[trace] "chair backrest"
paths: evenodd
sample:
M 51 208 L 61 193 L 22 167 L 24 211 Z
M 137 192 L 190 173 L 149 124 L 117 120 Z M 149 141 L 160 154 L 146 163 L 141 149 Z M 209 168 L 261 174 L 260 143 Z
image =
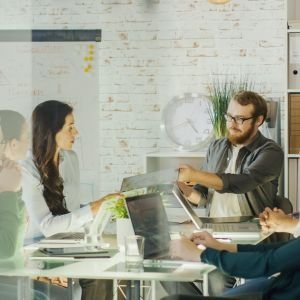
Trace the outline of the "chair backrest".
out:
M 281 209 L 287 214 L 289 214 L 293 212 L 293 207 L 291 202 L 288 198 L 278 195 L 277 194 L 275 201 L 275 205 L 276 207 Z

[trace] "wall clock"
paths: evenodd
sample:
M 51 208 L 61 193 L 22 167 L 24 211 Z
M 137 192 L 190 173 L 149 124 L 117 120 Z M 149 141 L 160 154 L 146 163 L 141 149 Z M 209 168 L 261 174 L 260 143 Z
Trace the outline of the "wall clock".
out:
M 181 97 L 175 97 L 170 101 L 167 104 L 163 110 L 161 127 L 171 142 L 178 150 L 185 151 L 206 150 L 213 136 L 213 130 L 208 111 L 209 101 L 207 97 L 199 94 L 186 94 Z

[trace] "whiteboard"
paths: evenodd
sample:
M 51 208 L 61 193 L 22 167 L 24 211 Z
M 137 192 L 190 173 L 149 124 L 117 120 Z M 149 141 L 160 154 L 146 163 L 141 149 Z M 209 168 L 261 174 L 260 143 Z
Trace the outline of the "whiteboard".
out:
M 39 103 L 48 100 L 59 100 L 71 104 L 74 108 L 75 122 L 80 134 L 74 148 L 78 155 L 80 163 L 82 188 L 83 192 L 82 203 L 86 203 L 97 197 L 98 187 L 98 171 L 99 161 L 98 156 L 99 124 L 99 80 L 97 48 L 97 42 L 14 42 L 0 42 L 0 85 L 1 109 L 7 108 L 19 111 L 29 118 L 34 107 Z

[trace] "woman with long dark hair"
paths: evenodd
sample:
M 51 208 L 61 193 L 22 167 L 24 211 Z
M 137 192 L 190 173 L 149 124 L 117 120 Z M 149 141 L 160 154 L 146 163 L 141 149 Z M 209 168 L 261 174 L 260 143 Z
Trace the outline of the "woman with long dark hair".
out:
M 38 239 L 62 232 L 72 232 L 77 231 L 92 220 L 103 202 L 109 199 L 112 195 L 118 197 L 120 194 L 110 194 L 85 206 L 81 207 L 80 202 L 80 192 L 79 165 L 77 155 L 72 149 L 73 145 L 78 134 L 75 124 L 73 113 L 73 108 L 67 104 L 56 100 L 49 100 L 36 106 L 32 115 L 32 153 L 23 164 L 23 197 L 29 211 L 30 224 L 27 237 L 30 239 Z M 90 287 L 89 289 L 83 288 L 83 292 L 82 299 L 111 299 L 112 286 L 110 282 L 95 280 L 81 280 L 81 286 Z

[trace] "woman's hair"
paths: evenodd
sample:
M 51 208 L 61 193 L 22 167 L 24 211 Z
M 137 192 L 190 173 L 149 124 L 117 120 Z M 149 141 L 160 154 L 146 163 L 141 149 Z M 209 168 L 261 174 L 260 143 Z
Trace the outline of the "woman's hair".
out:
M 65 197 L 63 193 L 63 180 L 60 176 L 58 167 L 54 164 L 54 157 L 57 147 L 55 136 L 64 126 L 67 115 L 72 114 L 73 108 L 67 104 L 56 100 L 49 100 L 37 105 L 32 114 L 32 137 L 33 135 L 32 143 L 33 161 L 39 172 L 41 179 L 41 184 L 44 186 L 43 195 L 48 206 L 53 215 L 60 215 L 68 213 L 65 203 Z
M 2 156 L 4 151 L 5 145 L 10 141 L 14 139 L 20 139 L 22 132 L 23 126 L 25 123 L 25 118 L 19 113 L 15 111 L 9 110 L 0 110 L 0 144 L 4 147 L 0 147 L 0 156 Z

